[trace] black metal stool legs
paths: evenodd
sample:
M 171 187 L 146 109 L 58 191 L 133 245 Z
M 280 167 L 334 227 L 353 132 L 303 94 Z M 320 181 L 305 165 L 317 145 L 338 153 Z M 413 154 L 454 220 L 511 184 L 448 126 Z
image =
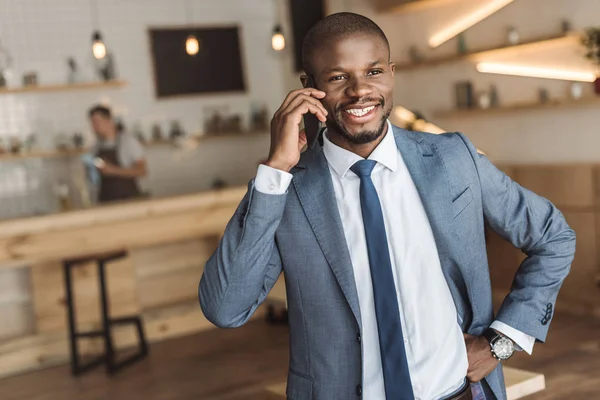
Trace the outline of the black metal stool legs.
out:
M 109 318 L 109 304 L 107 287 L 105 275 L 105 266 L 107 259 L 97 259 L 100 299 L 102 330 L 83 332 L 77 332 L 76 327 L 75 303 L 73 294 L 72 269 L 78 264 L 67 261 L 63 263 L 64 271 L 66 294 L 71 361 L 71 369 L 72 375 L 76 376 L 104 363 L 108 374 L 112 374 L 124 367 L 144 358 L 148 353 L 148 346 L 144 332 L 142 322 L 139 316 L 134 316 L 119 318 Z M 130 325 L 135 324 L 138 338 L 138 349 L 136 353 L 118 362 L 112 339 L 112 326 L 117 325 Z M 81 338 L 93 338 L 101 336 L 104 340 L 104 354 L 83 365 L 81 362 L 76 341 Z

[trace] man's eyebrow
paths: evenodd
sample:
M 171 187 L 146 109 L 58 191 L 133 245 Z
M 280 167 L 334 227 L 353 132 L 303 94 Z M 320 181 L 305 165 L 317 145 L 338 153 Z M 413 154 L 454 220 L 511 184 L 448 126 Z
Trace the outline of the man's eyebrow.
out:
M 340 66 L 334 66 L 336 67 L 331 67 L 324 70 L 323 72 L 324 74 L 328 74 L 334 72 L 344 72 L 345 70 Z M 381 61 L 377 60 L 373 61 L 368 64 L 367 68 L 371 68 L 378 65 L 382 65 L 385 64 Z
M 331 67 L 324 70 L 323 72 L 326 74 L 328 74 L 334 72 L 344 72 L 344 70 L 343 68 L 339 66 L 334 66 L 336 67 Z

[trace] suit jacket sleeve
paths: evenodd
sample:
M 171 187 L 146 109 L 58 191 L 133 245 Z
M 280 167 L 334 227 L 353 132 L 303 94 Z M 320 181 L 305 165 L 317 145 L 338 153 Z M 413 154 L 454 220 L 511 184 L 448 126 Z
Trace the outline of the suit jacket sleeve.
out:
M 510 292 L 499 309 L 497 319 L 522 332 L 529 334 L 541 342 L 545 341 L 559 290 L 570 269 L 575 250 L 575 233 L 567 224 L 563 215 L 551 202 L 516 183 L 492 164 L 485 155 L 479 154 L 471 142 L 464 135 L 458 134 L 467 146 L 476 166 L 480 183 L 484 217 L 488 226 L 527 255 L 526 259 L 522 262 L 514 279 Z
M 254 181 L 251 181 L 247 192 L 227 226 L 218 247 L 207 262 L 198 289 L 201 308 L 207 319 L 219 327 L 238 327 L 247 322 L 272 288 L 282 271 L 281 261 L 275 240 L 275 235 L 284 211 L 287 194 L 275 195 L 261 193 L 254 187 Z

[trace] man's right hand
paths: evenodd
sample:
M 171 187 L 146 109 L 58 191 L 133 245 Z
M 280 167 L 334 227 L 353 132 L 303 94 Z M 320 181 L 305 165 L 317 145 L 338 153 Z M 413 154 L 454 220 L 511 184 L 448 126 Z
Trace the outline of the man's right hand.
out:
M 316 89 L 310 88 L 304 88 L 295 91 L 291 91 L 275 114 L 271 122 L 271 143 L 269 156 L 265 164 L 271 167 L 288 172 L 297 164 L 300 158 L 300 152 L 307 142 L 306 134 L 299 128 L 303 115 L 310 112 L 315 115 L 321 122 L 325 123 L 327 114 L 328 114 L 320 100 L 325 97 L 325 93 Z

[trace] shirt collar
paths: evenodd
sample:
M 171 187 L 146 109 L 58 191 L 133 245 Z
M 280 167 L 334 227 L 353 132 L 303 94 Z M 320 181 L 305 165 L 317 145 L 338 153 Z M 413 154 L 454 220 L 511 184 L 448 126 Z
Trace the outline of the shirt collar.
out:
M 356 154 L 340 147 L 332 143 L 327 136 L 327 129 L 323 134 L 323 151 L 328 163 L 337 174 L 342 178 L 344 178 L 349 169 L 358 161 L 364 159 Z M 398 151 L 393 133 L 393 128 L 391 123 L 388 119 L 387 124 L 387 131 L 383 139 L 370 155 L 368 159 L 376 161 L 392 171 L 396 171 L 398 166 Z

